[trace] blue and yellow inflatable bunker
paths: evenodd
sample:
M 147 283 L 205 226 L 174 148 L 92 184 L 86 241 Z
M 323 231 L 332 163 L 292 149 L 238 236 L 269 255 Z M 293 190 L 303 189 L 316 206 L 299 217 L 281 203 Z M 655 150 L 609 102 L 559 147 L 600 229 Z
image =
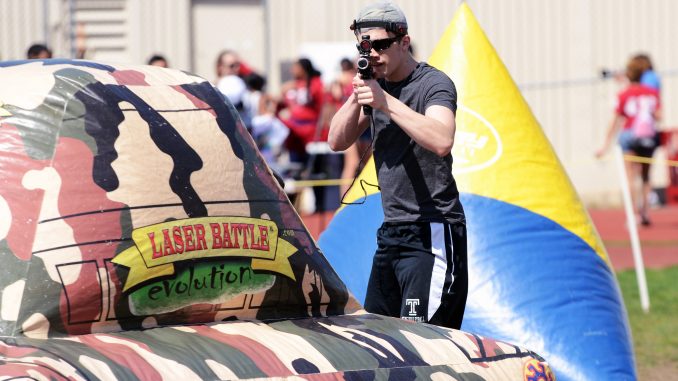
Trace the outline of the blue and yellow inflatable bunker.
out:
M 447 73 L 455 83 L 459 93 L 453 169 L 467 216 L 468 239 L 469 295 L 462 329 L 525 345 L 544 354 L 560 380 L 610 380 L 635 379 L 634 361 L 625 309 L 605 250 L 596 231 L 548 141 L 525 101 L 467 5 L 463 3 L 428 62 Z M 346 206 L 337 213 L 320 239 L 321 248 L 357 299 L 363 301 L 373 253 L 376 248 L 375 233 L 383 218 L 380 196 L 376 188 L 367 187 L 367 193 L 355 186 L 346 197 L 350 203 L 366 198 L 364 204 Z M 360 177 L 370 183 L 376 183 L 374 164 L 370 162 Z

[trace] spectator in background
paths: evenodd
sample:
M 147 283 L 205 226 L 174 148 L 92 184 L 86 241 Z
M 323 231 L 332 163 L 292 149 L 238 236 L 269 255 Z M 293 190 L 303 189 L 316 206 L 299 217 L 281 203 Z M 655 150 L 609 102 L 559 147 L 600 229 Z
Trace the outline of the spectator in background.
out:
M 52 53 L 50 49 L 46 45 L 42 44 L 34 44 L 29 47 L 27 54 L 27 59 L 52 59 Z
M 283 105 L 288 111 L 287 116 L 280 119 L 289 128 L 290 133 L 286 141 L 286 146 L 289 151 L 291 163 L 306 163 L 307 157 L 305 148 L 308 143 L 317 139 L 316 135 L 319 131 L 318 124 L 323 105 L 324 90 L 319 71 L 315 69 L 311 61 L 306 58 L 300 58 L 291 67 L 292 80 L 282 85 L 282 99 Z
M 275 116 L 276 104 L 274 100 L 267 94 L 264 91 L 266 81 L 265 78 L 255 73 L 251 73 L 245 77 L 248 92 L 244 102 L 245 110 L 249 115 L 251 119 L 251 133 L 254 140 L 267 163 L 274 171 L 278 172 L 282 169 L 278 163 L 278 159 L 282 151 L 283 144 L 289 133 L 288 128 Z
M 657 73 L 654 71 L 652 62 L 648 54 L 637 54 L 633 59 L 637 61 L 640 66 L 642 70 L 642 75 L 640 79 L 640 84 L 647 86 L 656 90 L 660 91 L 661 88 L 660 79 Z
M 347 98 L 345 94 L 345 88 L 341 81 L 341 77 L 331 83 L 327 92 L 326 92 L 322 115 L 322 121 L 323 127 L 329 129 L 329 125 L 332 118 L 336 112 L 343 104 Z
M 309 143 L 320 140 L 322 129 L 320 118 L 324 102 L 324 91 L 319 71 L 315 69 L 311 61 L 306 58 L 300 58 L 291 65 L 290 70 L 293 80 L 284 83 L 282 87 L 282 103 L 283 109 L 279 116 L 280 120 L 289 128 L 289 134 L 285 142 L 289 161 L 287 175 L 293 178 L 318 178 L 315 171 L 317 155 L 308 155 L 306 148 Z M 324 192 L 317 187 L 312 189 L 315 196 L 315 210 L 319 210 L 318 206 L 322 203 L 323 198 L 320 193 Z M 304 199 L 297 194 L 288 195 L 295 206 Z
M 216 63 L 216 70 L 217 78 L 216 87 L 233 105 L 240 114 L 244 109 L 243 98 L 247 90 L 244 80 L 239 76 L 239 72 L 241 64 L 239 56 L 233 51 L 229 50 L 225 50 L 218 55 Z
M 624 127 L 618 135 L 618 142 L 625 154 L 647 158 L 651 158 L 657 146 L 657 126 L 660 119 L 660 98 L 657 90 L 641 83 L 642 76 L 647 66 L 642 57 L 634 56 L 627 65 L 626 75 L 630 83 L 626 88 L 619 93 L 617 105 L 602 147 L 596 151 L 596 156 L 601 157 L 609 147 L 620 126 Z M 650 190 L 649 176 L 650 164 L 625 161 L 627 175 L 633 203 L 638 210 L 639 217 L 642 225 L 646 226 L 650 225 L 648 213 L 648 197 Z M 636 183 L 638 177 L 642 182 L 642 187 L 639 195 Z
M 262 76 L 253 72 L 244 77 L 247 91 L 244 97 L 244 109 L 252 118 L 265 112 L 266 106 L 266 100 L 267 96 L 264 92 L 264 88 L 267 80 Z
M 316 132 L 314 140 L 326 142 L 328 138 L 330 125 L 332 119 L 336 113 L 341 107 L 348 97 L 345 92 L 345 86 L 341 83 L 341 75 L 330 84 L 326 93 L 318 126 L 320 130 Z M 318 144 L 315 150 L 316 155 L 314 160 L 310 160 L 312 177 L 316 179 L 336 179 L 341 177 L 344 166 L 344 155 L 337 154 L 331 151 L 328 144 Z M 315 208 L 316 212 L 331 211 L 335 210 L 340 206 L 341 190 L 341 186 L 326 186 L 314 188 L 314 192 L 316 204 Z M 353 88 L 351 84 L 351 94 Z M 352 65 L 352 62 L 347 62 Z
M 341 70 L 338 80 L 342 87 L 343 91 L 344 101 L 353 93 L 353 87 L 352 83 L 353 79 L 356 75 L 357 71 L 354 62 L 347 58 L 343 58 L 340 62 L 340 66 Z
M 169 68 L 168 62 L 164 56 L 156 54 L 156 55 L 151 56 L 147 62 L 147 64 L 153 66 L 157 66 L 165 68 Z

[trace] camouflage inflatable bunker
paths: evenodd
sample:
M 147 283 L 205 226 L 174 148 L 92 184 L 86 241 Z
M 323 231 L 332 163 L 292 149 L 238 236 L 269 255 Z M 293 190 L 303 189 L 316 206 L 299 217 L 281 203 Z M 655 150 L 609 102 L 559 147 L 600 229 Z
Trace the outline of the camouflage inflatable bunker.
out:
M 553 379 L 548 364 L 528 350 L 472 334 L 365 313 L 326 261 L 262 159 L 234 110 L 206 80 L 182 72 L 145 66 L 132 67 L 83 61 L 48 60 L 0 62 L 0 379 L 105 380 L 213 380 L 265 378 L 321 380 L 415 380 Z

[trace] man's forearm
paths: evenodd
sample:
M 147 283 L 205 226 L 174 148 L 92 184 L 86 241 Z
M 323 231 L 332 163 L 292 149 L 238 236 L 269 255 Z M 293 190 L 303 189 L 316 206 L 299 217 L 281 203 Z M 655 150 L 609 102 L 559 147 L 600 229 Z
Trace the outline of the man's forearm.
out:
M 386 95 L 386 109 L 393 121 L 418 144 L 426 149 L 435 153 L 440 156 L 444 156 L 450 153 L 453 145 L 455 128 L 454 115 L 449 109 L 449 115 L 436 116 L 436 118 L 421 114 L 411 109 L 394 97 Z M 444 123 L 437 119 L 444 119 Z
M 361 116 L 361 105 L 356 102 L 355 95 L 351 95 L 349 98 L 336 113 L 332 119 L 328 138 L 328 142 L 332 151 L 343 151 L 349 148 L 358 138 L 366 128 L 366 123 L 360 120 L 365 118 Z

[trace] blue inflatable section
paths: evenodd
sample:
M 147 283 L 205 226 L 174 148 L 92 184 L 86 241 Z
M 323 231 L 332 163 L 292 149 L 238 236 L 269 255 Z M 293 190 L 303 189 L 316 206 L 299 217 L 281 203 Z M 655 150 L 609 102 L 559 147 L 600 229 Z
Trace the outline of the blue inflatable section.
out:
M 348 205 L 336 214 L 320 237 L 318 243 L 325 256 L 357 300 L 364 304 L 367 286 L 372 265 L 372 259 L 377 247 L 376 240 L 376 233 L 384 218 L 381 202 L 381 194 L 377 193 L 366 197 L 365 202 L 359 205 Z
M 496 200 L 463 193 L 461 199 L 467 214 L 469 261 L 469 297 L 462 330 L 526 346 L 545 356 L 559 380 L 609 379 L 635 380 L 634 370 L 626 365 L 634 363 L 626 316 L 614 275 L 605 262 L 580 238 L 549 219 L 522 208 Z M 376 248 L 375 233 L 383 218 L 379 193 L 368 197 L 364 205 L 347 207 L 338 213 L 320 238 L 319 245 L 332 265 L 358 299 L 363 302 L 373 255 Z

